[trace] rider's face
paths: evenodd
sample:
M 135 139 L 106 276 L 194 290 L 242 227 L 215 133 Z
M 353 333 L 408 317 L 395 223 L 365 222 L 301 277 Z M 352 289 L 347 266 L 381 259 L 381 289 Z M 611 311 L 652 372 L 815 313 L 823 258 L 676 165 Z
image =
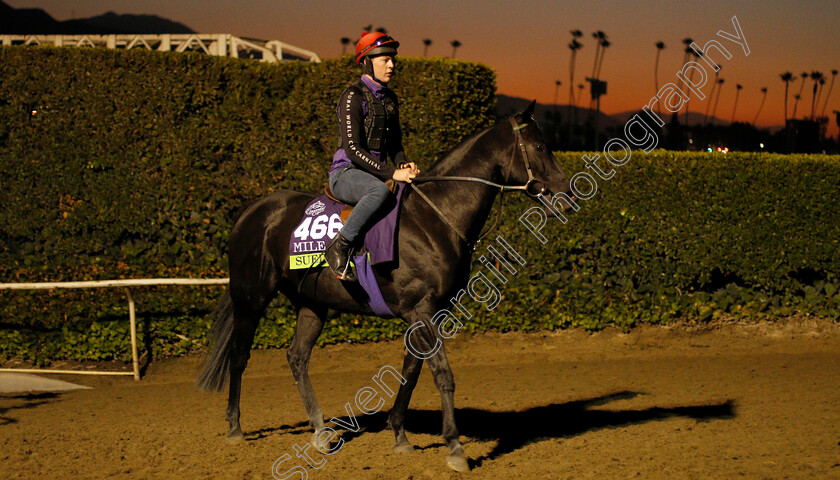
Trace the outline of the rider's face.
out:
M 393 76 L 395 64 L 395 57 L 388 55 L 380 55 L 382 56 L 377 56 L 370 59 L 372 63 L 374 75 L 381 83 L 387 83 L 391 78 Z

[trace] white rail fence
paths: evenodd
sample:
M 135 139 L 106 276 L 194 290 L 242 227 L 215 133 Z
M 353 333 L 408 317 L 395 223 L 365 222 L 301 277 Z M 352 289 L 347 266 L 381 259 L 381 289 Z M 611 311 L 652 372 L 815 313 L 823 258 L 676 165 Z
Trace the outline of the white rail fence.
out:
M 129 287 L 145 286 L 178 285 L 204 286 L 209 285 L 224 285 L 229 283 L 229 278 L 217 279 L 158 278 L 156 279 L 127 279 L 94 281 L 38 283 L 0 283 L 0 290 L 40 290 L 63 289 L 96 288 L 124 288 L 127 297 L 129 317 L 133 372 L 80 371 L 72 370 L 0 368 L 0 372 L 54 373 L 59 374 L 118 375 L 133 375 L 136 381 L 140 380 L 141 363 L 146 363 L 149 354 L 145 351 L 141 359 L 138 355 L 135 303 Z

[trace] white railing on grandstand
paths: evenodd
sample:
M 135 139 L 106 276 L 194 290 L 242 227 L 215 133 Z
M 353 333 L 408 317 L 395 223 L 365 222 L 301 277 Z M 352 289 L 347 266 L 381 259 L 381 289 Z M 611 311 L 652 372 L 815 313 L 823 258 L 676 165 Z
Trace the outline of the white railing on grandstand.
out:
M 198 52 L 213 56 L 224 56 L 238 58 L 257 58 L 264 62 L 274 63 L 292 59 L 314 62 L 321 62 L 320 58 L 315 52 L 276 40 L 265 40 L 235 36 L 231 34 L 215 34 L 195 33 L 193 34 L 121 34 L 99 35 L 46 35 L 30 34 L 20 35 L 0 34 L 0 45 L 9 46 L 50 45 L 54 46 L 95 47 L 130 50 L 136 48 L 151 50 L 173 52 Z
M 144 352 L 142 358 L 138 356 L 135 309 L 135 303 L 129 287 L 144 286 L 177 285 L 222 285 L 230 283 L 228 278 L 218 279 L 159 278 L 155 279 L 127 279 L 96 281 L 63 282 L 21 283 L 0 283 L 0 290 L 37 290 L 60 289 L 98 288 L 121 287 L 125 289 L 128 305 L 132 354 L 132 360 L 133 372 L 78 371 L 74 370 L 34 369 L 0 368 L 0 372 L 56 373 L 67 374 L 112 375 L 133 375 L 135 380 L 140 380 L 141 363 L 145 363 L 148 358 L 148 352 Z

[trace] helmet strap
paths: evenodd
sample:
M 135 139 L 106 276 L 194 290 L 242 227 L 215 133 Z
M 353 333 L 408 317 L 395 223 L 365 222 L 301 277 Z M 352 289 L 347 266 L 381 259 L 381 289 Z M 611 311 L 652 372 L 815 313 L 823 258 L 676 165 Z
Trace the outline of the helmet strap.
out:
M 385 85 L 381 80 L 377 78 L 374 72 L 371 58 L 366 55 L 363 59 L 363 66 L 362 64 L 363 73 L 369 75 L 373 80 L 382 85 Z

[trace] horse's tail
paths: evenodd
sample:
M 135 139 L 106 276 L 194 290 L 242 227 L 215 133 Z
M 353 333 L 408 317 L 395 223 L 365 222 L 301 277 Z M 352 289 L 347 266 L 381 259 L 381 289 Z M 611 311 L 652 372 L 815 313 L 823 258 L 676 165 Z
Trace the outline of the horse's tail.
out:
M 221 391 L 228 377 L 231 354 L 231 340 L 234 326 L 233 303 L 229 287 L 211 315 L 215 318 L 210 335 L 213 347 L 197 380 L 197 385 L 200 389 L 208 391 Z

